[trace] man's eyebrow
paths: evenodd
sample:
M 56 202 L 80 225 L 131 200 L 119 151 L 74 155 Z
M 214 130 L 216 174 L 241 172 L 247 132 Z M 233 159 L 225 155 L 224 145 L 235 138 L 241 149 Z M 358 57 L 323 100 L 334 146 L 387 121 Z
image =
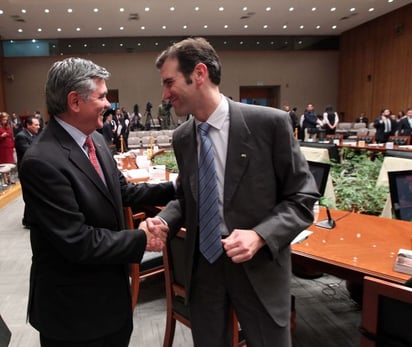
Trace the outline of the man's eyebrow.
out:
M 165 84 L 169 83 L 173 81 L 173 78 L 171 77 L 167 78 L 166 77 L 163 81 L 163 84 Z

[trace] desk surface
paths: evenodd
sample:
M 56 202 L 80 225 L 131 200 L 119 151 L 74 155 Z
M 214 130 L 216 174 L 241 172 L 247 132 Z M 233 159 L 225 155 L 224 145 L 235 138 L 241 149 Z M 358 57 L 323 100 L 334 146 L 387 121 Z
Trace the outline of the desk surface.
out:
M 308 228 L 313 233 L 309 238 L 298 244 L 292 245 L 292 256 L 293 260 L 309 266 L 313 269 L 332 274 L 345 279 L 362 282 L 363 276 L 367 275 L 399 283 L 403 283 L 412 276 L 393 271 L 393 267 L 397 253 L 400 248 L 412 249 L 412 223 L 403 221 L 358 214 L 344 211 L 332 210 L 331 214 L 337 225 L 334 229 L 319 228 L 314 225 Z M 326 212 L 322 207 L 319 219 L 326 218 Z

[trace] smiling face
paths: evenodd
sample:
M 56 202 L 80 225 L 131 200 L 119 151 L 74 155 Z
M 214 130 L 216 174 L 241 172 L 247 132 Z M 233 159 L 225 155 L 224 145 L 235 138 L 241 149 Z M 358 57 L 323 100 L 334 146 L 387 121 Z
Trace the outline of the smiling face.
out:
M 107 99 L 107 89 L 105 80 L 101 79 L 96 79 L 94 80 L 96 88 L 90 92 L 87 98 L 85 98 L 76 92 L 71 92 L 72 94 L 73 109 L 76 113 L 76 117 L 74 121 L 77 128 L 87 135 L 91 133 L 95 130 L 103 127 L 103 115 L 105 110 L 111 106 L 111 105 Z
M 169 100 L 178 116 L 187 116 L 185 115 L 196 113 L 196 104 L 197 90 L 196 83 L 193 83 L 193 79 L 191 78 L 191 83 L 187 82 L 183 74 L 178 69 L 178 60 L 173 58 L 166 60 L 160 70 L 161 79 L 163 88 L 162 97 L 163 100 Z

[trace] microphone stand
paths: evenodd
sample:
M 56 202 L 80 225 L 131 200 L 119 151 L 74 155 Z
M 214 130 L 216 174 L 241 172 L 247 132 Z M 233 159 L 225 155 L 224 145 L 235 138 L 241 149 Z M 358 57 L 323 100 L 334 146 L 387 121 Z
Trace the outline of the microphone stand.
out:
M 329 208 L 326 206 L 325 205 L 327 214 L 327 219 L 317 222 L 319 223 L 314 224 L 319 227 L 329 229 L 333 229 L 336 225 L 336 223 L 331 216 L 331 214 Z

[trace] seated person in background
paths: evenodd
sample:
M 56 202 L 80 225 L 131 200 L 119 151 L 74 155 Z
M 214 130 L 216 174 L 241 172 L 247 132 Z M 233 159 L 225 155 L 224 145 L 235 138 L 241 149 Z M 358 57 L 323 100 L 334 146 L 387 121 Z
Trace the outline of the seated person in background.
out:
M 339 120 L 338 113 L 332 109 L 334 108 L 330 105 L 325 108 L 325 112 L 323 114 L 323 126 L 325 130 L 327 135 L 330 134 L 334 134 L 336 133 L 336 129 L 339 122 Z
M 356 118 L 355 122 L 358 123 L 365 123 L 368 128 L 369 121 L 368 123 L 368 118 L 367 118 L 365 113 L 363 112 L 362 112 L 359 117 Z

